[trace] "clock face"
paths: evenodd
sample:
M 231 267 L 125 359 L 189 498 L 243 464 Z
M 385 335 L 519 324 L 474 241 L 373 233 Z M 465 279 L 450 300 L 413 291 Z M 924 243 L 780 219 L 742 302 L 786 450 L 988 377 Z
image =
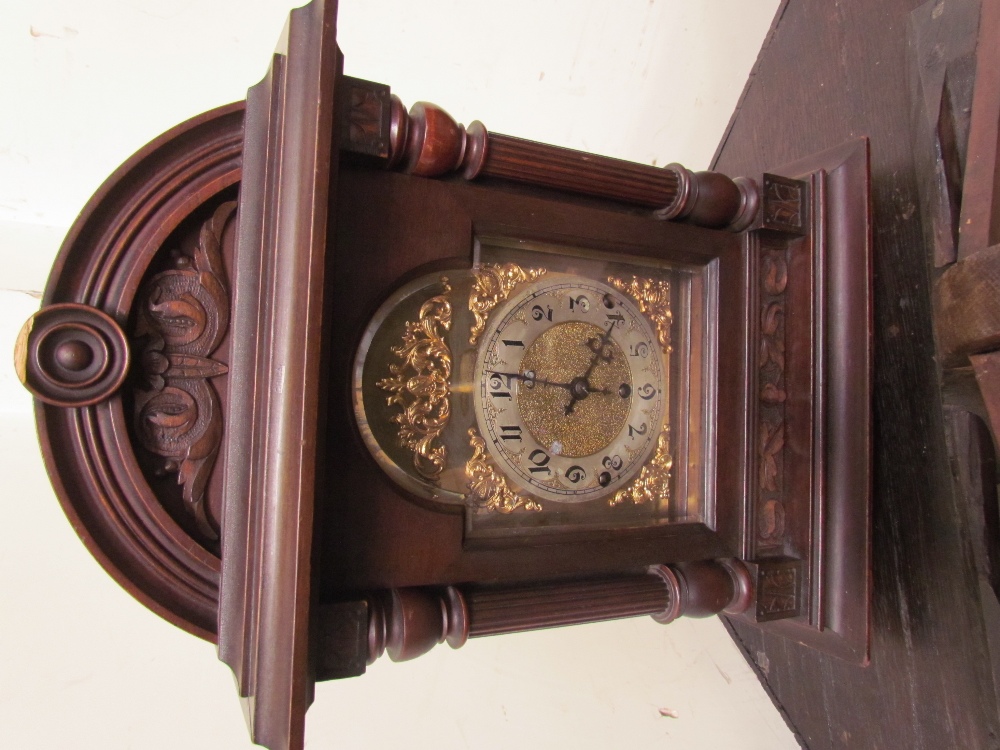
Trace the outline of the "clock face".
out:
M 651 325 L 627 295 L 603 282 L 566 274 L 554 274 L 518 289 L 503 307 L 493 312 L 480 340 L 473 387 L 477 425 L 488 452 L 509 483 L 543 501 L 579 503 L 623 492 L 653 453 L 664 426 L 668 394 L 661 347 Z
M 466 537 L 518 540 L 523 534 L 636 527 L 703 519 L 703 457 L 712 435 L 700 430 L 709 396 L 701 392 L 706 367 L 703 316 L 691 314 L 706 307 L 704 271 L 605 253 L 494 239 L 482 242 L 471 267 L 453 268 L 417 277 L 394 290 L 372 317 L 359 343 L 354 368 L 354 411 L 360 436 L 382 470 L 410 499 L 436 511 L 463 511 Z

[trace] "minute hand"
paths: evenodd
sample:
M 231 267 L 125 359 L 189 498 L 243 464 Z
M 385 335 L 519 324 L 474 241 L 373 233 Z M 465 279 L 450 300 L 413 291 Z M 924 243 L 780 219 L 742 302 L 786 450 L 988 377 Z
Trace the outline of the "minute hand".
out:
M 489 371 L 491 375 L 522 380 L 528 383 L 535 384 L 545 385 L 562 388 L 572 391 L 575 387 L 574 383 L 562 383 L 539 378 L 519 373 L 510 373 L 495 371 Z M 588 393 L 609 393 L 609 389 L 590 389 L 588 386 Z
M 595 347 L 591 343 L 596 339 L 588 339 L 587 346 L 593 348 L 594 352 L 590 362 L 584 374 L 579 378 L 572 381 L 582 383 L 583 387 L 579 388 L 570 387 L 571 399 L 565 408 L 564 412 L 567 417 L 574 411 L 575 403 L 591 393 L 608 391 L 606 389 L 596 390 L 590 388 L 589 378 L 597 364 L 603 357 L 603 352 L 610 339 L 614 326 L 614 321 L 598 341 Z M 610 360 L 610 355 L 606 360 Z
M 560 383 L 553 381 L 538 378 L 519 373 L 511 373 L 491 371 L 491 375 L 509 378 L 513 378 L 532 383 L 570 389 L 571 383 Z
M 611 355 L 605 358 L 603 355 L 604 348 L 610 340 L 611 334 L 614 328 L 614 321 L 611 325 L 598 341 L 597 345 L 594 349 L 594 353 L 592 357 L 589 365 L 582 378 L 586 381 L 592 373 L 599 360 L 604 359 L 610 362 Z M 589 339 L 587 343 L 590 347 L 590 342 L 595 339 Z

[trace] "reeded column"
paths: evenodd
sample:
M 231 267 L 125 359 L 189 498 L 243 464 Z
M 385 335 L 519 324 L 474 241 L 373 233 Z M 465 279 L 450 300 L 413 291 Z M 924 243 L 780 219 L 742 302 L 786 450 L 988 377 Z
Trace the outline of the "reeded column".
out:
M 369 598 L 369 664 L 386 651 L 394 662 L 418 657 L 446 640 L 455 649 L 471 638 L 645 615 L 665 624 L 680 616 L 707 617 L 723 612 L 734 614 L 747 610 L 753 598 L 752 583 L 745 567 L 737 560 L 708 560 L 670 566 L 654 565 L 645 572 L 589 579 L 500 586 L 392 589 Z
M 645 615 L 659 615 L 670 610 L 675 594 L 659 575 L 639 574 L 602 579 L 561 582 L 552 582 L 506 587 L 475 587 L 465 594 L 470 614 L 469 637 L 479 637 Z
M 475 121 L 466 129 L 436 105 L 418 101 L 407 113 L 398 97 L 392 96 L 388 166 L 416 175 L 434 177 L 459 172 L 468 180 L 484 177 L 503 179 L 655 209 L 655 217 L 665 220 L 681 220 L 698 226 L 742 231 L 754 222 L 759 204 L 757 185 L 747 178 L 732 179 L 716 172 L 693 172 L 676 163 L 660 168 L 548 145 L 500 134 L 490 134 L 481 122 Z

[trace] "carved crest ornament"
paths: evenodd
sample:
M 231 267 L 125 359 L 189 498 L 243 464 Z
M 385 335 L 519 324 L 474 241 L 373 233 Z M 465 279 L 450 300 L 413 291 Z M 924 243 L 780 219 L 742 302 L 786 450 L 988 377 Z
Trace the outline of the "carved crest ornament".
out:
M 226 373 L 228 366 L 210 357 L 224 338 L 229 324 L 229 294 L 221 250 L 222 231 L 237 207 L 234 202 L 223 203 L 201 227 L 198 240 L 190 256 L 176 249 L 172 254 L 172 267 L 151 277 L 140 292 L 139 312 L 133 335 L 137 345 L 142 382 L 135 392 L 133 424 L 141 446 L 162 460 L 159 471 L 176 474 L 182 488 L 185 507 L 193 516 L 201 532 L 213 540 L 219 536 L 206 511 L 205 491 L 220 448 L 223 422 L 219 397 L 210 380 Z

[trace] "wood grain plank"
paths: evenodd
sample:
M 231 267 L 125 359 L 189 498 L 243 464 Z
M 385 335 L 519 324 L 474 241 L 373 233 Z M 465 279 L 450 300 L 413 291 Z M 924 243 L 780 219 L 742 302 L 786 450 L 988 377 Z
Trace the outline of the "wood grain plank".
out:
M 855 667 L 740 623 L 730 622 L 731 632 L 807 748 L 997 748 L 1000 729 L 978 584 L 952 484 L 945 441 L 940 382 L 934 354 L 928 248 L 923 239 L 917 172 L 911 147 L 907 28 L 910 13 L 919 3 L 904 0 L 825 2 L 821 0 L 792 0 L 776 19 L 774 30 L 715 162 L 715 168 L 730 175 L 753 174 L 862 135 L 871 137 L 875 259 L 875 376 L 874 583 L 872 666 Z M 940 2 L 941 14 L 954 12 Z

